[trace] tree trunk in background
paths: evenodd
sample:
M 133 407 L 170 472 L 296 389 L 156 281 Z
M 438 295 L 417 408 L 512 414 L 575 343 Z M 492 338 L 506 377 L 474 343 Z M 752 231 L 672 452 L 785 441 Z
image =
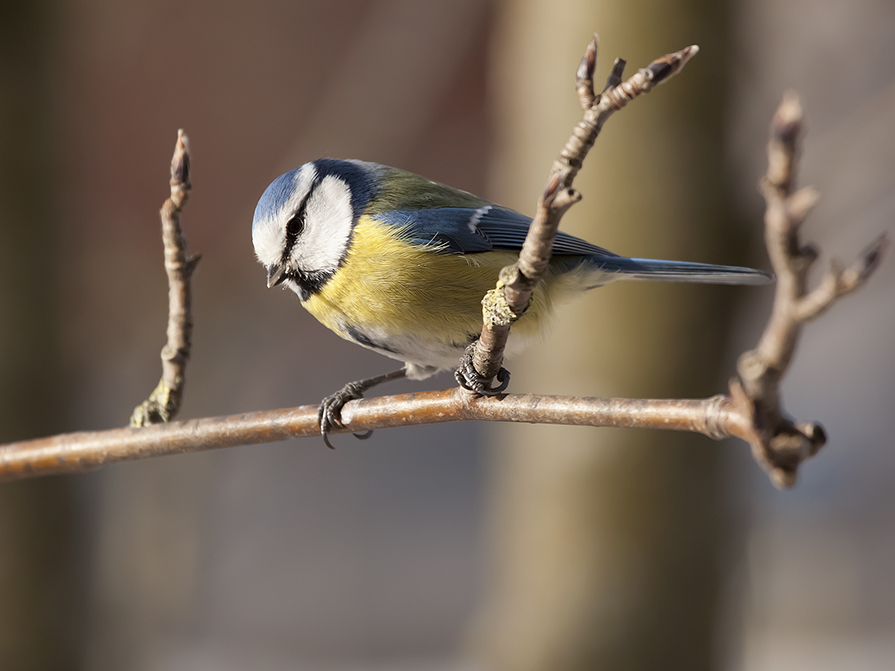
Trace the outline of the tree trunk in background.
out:
M 492 533 L 493 573 L 479 636 L 480 649 L 489 669 L 516 671 L 682 669 L 697 671 L 717 666 L 716 635 L 726 508 L 721 484 L 722 447 L 704 437 L 663 432 L 539 426 L 501 426 L 493 467 Z M 531 213 L 552 162 L 581 114 L 574 88 L 574 71 L 593 30 L 601 34 L 597 82 L 603 82 L 616 55 L 628 60 L 627 76 L 663 54 L 697 42 L 703 50 L 681 75 L 610 119 L 575 184 L 585 197 L 564 220 L 563 229 L 624 255 L 738 263 L 723 171 L 722 134 L 729 35 L 725 4 L 698 0 L 676 3 L 640 1 L 595 3 L 584 0 L 506 0 L 499 9 L 495 45 L 496 189 L 490 194 L 506 205 Z M 512 391 L 612 396 L 663 397 L 708 396 L 723 389 L 720 369 L 730 308 L 740 288 L 630 282 L 599 289 L 566 309 L 549 341 L 508 366 L 513 374 Z
M 53 144 L 49 119 L 50 75 L 48 64 L 51 54 L 54 3 L 19 0 L 0 3 L 0 442 L 53 433 L 62 428 L 58 335 L 59 307 L 56 297 L 57 214 L 54 210 Z M 79 587 L 74 572 L 72 491 L 69 478 L 55 477 L 0 485 L 0 669 L 22 671 L 51 669 L 63 671 L 78 668 L 77 616 L 73 612 L 73 599 Z

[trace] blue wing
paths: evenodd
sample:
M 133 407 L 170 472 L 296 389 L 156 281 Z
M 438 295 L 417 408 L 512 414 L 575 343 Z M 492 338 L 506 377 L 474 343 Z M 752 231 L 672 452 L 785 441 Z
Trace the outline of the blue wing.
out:
M 439 208 L 393 211 L 375 215 L 375 219 L 400 228 L 411 242 L 432 247 L 433 252 L 441 254 L 471 254 L 497 250 L 520 250 L 532 222 L 530 218 L 512 210 L 494 205 L 486 205 L 480 208 Z M 586 257 L 587 263 L 604 273 L 619 273 L 630 279 L 718 283 L 723 284 L 762 284 L 773 281 L 773 274 L 747 268 L 677 261 L 625 258 L 561 231 L 557 235 L 553 248 L 553 256 L 564 257 L 569 268 L 576 267 L 582 260 L 567 257 Z
M 522 246 L 532 219 L 511 209 L 493 205 L 487 205 L 480 208 L 440 208 L 392 211 L 375 215 L 375 219 L 401 228 L 412 242 L 434 246 L 438 253 L 459 254 L 474 254 L 498 249 L 518 251 Z M 618 255 L 561 231 L 557 235 L 553 248 L 553 255 L 595 255 L 613 257 Z

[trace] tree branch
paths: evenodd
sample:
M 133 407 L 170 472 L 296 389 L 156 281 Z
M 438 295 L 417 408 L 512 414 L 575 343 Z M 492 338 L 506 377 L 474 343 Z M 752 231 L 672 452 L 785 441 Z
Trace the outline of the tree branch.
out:
M 728 400 L 722 396 L 698 400 L 611 399 L 529 395 L 510 395 L 498 397 L 472 397 L 457 387 L 448 390 L 380 397 L 349 402 L 342 411 L 343 427 L 333 427 L 333 433 L 353 432 L 412 425 L 477 420 L 617 427 L 654 428 L 700 432 L 715 439 L 727 436 L 730 428 L 738 425 L 736 419 L 730 416 Z M 168 423 L 142 428 L 122 428 L 103 431 L 73 433 L 0 446 L 0 481 L 48 474 L 83 471 L 116 462 L 319 435 L 318 405 Z

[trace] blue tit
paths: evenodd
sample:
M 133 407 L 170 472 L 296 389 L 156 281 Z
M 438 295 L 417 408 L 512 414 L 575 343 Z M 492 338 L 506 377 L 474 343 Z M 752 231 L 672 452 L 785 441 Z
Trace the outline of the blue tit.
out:
M 277 177 L 264 192 L 255 209 L 252 233 L 256 257 L 267 270 L 268 286 L 287 285 L 311 314 L 342 338 L 404 363 L 403 371 L 382 378 L 405 376 L 417 380 L 456 366 L 468 345 L 475 341 L 482 328 L 481 298 L 494 286 L 501 268 L 514 262 L 532 221 L 529 217 L 465 192 L 406 171 L 374 163 L 326 158 L 313 161 Z M 679 281 L 730 284 L 764 284 L 773 278 L 766 272 L 740 267 L 622 257 L 569 234 L 558 232 L 547 273 L 534 292 L 528 311 L 513 325 L 506 352 L 509 357 L 546 332 L 558 303 L 585 291 L 622 279 Z

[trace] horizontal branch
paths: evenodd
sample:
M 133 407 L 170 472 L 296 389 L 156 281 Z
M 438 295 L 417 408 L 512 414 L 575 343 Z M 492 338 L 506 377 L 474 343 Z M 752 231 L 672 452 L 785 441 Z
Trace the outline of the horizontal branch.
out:
M 358 432 L 391 427 L 473 420 L 612 427 L 664 429 L 697 432 L 716 439 L 731 435 L 742 436 L 745 423 L 731 408 L 728 397 L 718 396 L 706 399 L 661 400 L 601 398 L 531 395 L 510 395 L 491 397 L 475 397 L 457 388 L 447 390 L 380 397 L 349 402 L 342 411 L 343 428 L 334 428 L 333 432 Z M 0 481 L 63 473 L 80 472 L 117 462 L 243 445 L 267 443 L 301 437 L 319 436 L 318 405 L 175 422 L 138 428 L 129 427 L 102 431 L 73 433 L 15 443 L 0 445 Z

